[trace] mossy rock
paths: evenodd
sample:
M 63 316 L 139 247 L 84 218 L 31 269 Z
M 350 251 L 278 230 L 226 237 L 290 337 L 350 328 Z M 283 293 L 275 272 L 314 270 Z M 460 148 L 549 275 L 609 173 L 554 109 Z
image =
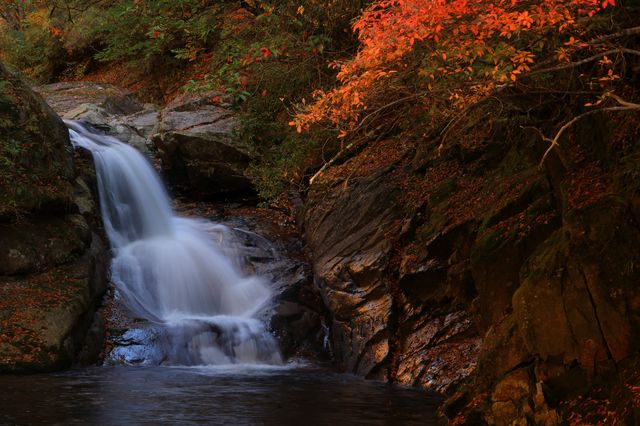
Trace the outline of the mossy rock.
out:
M 10 224 L 0 224 L 0 236 L 0 275 L 12 275 L 39 272 L 74 260 L 84 253 L 91 239 L 91 233 L 87 221 L 79 214 L 61 216 L 36 216 Z
M 51 269 L 39 274 L 10 277 L 0 277 L 0 372 L 22 373 L 55 370 L 69 366 L 80 348 L 91 323 L 95 308 L 105 290 L 106 280 L 106 260 L 103 247 L 98 238 L 94 236 L 92 247 L 83 258 L 71 263 Z
M 68 132 L 63 122 L 47 105 L 17 74 L 0 64 L 0 219 L 10 219 L 27 213 L 33 210 L 61 211 L 66 209 L 72 199 L 73 191 L 72 184 L 74 176 Z

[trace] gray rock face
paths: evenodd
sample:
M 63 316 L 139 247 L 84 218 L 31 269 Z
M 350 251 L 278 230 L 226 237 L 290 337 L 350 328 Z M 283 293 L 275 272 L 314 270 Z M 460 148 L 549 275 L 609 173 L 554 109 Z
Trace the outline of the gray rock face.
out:
M 37 88 L 52 108 L 65 119 L 83 121 L 92 125 L 103 132 L 131 145 L 145 154 L 149 154 L 154 149 L 149 139 L 156 129 L 159 112 L 158 108 L 151 104 L 141 104 L 131 92 L 110 85 L 85 82 L 75 83 L 58 83 Z
M 107 84 L 87 82 L 64 82 L 41 86 L 33 87 L 59 115 L 63 115 L 83 104 L 93 104 L 105 109 L 106 112 L 111 115 L 129 115 L 140 111 L 144 108 L 135 97 L 132 92 Z
M 157 125 L 158 111 L 154 105 L 146 105 L 142 110 L 130 115 L 111 115 L 106 108 L 93 104 L 83 104 L 62 115 L 64 119 L 71 120 L 83 121 L 88 123 L 107 134 L 116 138 L 134 147 L 145 154 L 149 154 L 153 148 L 149 138 Z
M 251 191 L 253 186 L 244 173 L 253 157 L 250 148 L 242 144 L 234 134 L 236 116 L 228 104 L 213 102 L 214 97 L 222 99 L 222 95 L 213 92 L 196 95 L 186 94 L 178 97 L 161 110 L 153 105 L 139 103 L 132 93 L 110 85 L 85 82 L 59 83 L 37 88 L 54 110 L 65 119 L 83 121 L 149 155 L 156 152 L 161 161 L 162 170 L 169 183 L 178 191 L 205 198 Z
M 245 175 L 245 171 L 251 160 L 251 154 L 249 148 L 241 144 L 234 135 L 234 128 L 236 124 L 235 114 L 225 107 L 208 103 L 213 94 L 198 96 L 184 96 L 176 99 L 162 111 L 157 133 L 152 139 L 162 163 L 162 170 L 173 185 L 186 192 L 207 197 L 251 189 L 251 183 Z

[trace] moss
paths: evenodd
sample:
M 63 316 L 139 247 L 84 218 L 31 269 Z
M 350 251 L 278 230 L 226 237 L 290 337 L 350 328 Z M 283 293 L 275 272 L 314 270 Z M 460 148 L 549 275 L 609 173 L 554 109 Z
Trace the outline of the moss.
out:
M 529 261 L 524 266 L 521 271 L 522 279 L 526 278 L 534 282 L 549 276 L 549 274 L 557 271 L 557 266 L 565 264 L 564 260 L 569 252 L 570 243 L 566 235 L 566 231 L 559 230 L 555 232 L 541 244 L 537 248 L 534 253 L 530 256 Z
M 38 208 L 62 209 L 71 202 L 73 170 L 69 151 L 70 145 L 66 128 L 62 122 L 44 102 L 16 75 L 0 64 L 0 218 L 20 216 Z

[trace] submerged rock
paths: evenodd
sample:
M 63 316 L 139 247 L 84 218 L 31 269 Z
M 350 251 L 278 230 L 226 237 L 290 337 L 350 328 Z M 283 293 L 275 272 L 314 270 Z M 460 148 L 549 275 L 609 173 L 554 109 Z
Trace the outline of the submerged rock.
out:
M 102 239 L 94 201 L 87 182 L 91 182 L 91 168 L 80 158 L 74 163 L 67 129 L 61 119 L 16 75 L 0 64 L 0 372 L 27 372 L 51 370 L 68 366 L 79 357 L 86 337 L 91 331 L 94 315 L 106 288 L 106 248 Z M 99 330 L 92 330 L 97 334 L 92 347 L 83 349 L 84 361 L 94 361 L 101 349 Z

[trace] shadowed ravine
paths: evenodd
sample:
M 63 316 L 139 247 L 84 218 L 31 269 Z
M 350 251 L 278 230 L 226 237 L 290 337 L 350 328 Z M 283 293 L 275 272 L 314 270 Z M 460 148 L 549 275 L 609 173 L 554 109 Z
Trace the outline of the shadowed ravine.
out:
M 154 341 L 146 350 L 153 353 L 141 361 L 129 362 L 138 355 L 124 344 L 114 350 L 103 366 L 77 369 L 61 373 L 24 376 L 3 375 L 0 379 L 0 424 L 201 424 L 224 425 L 428 425 L 437 424 L 436 411 L 440 399 L 415 389 L 401 388 L 337 373 L 298 361 L 283 362 L 275 337 L 268 332 L 264 322 L 274 290 L 267 280 L 240 272 L 246 259 L 238 233 L 265 240 L 258 235 L 202 220 L 174 216 L 163 184 L 145 158 L 132 148 L 110 137 L 93 133 L 79 122 L 68 122 L 72 143 L 92 152 L 95 162 L 102 217 L 112 250 L 111 278 L 116 287 L 116 298 L 127 307 L 134 325 L 127 331 Z

